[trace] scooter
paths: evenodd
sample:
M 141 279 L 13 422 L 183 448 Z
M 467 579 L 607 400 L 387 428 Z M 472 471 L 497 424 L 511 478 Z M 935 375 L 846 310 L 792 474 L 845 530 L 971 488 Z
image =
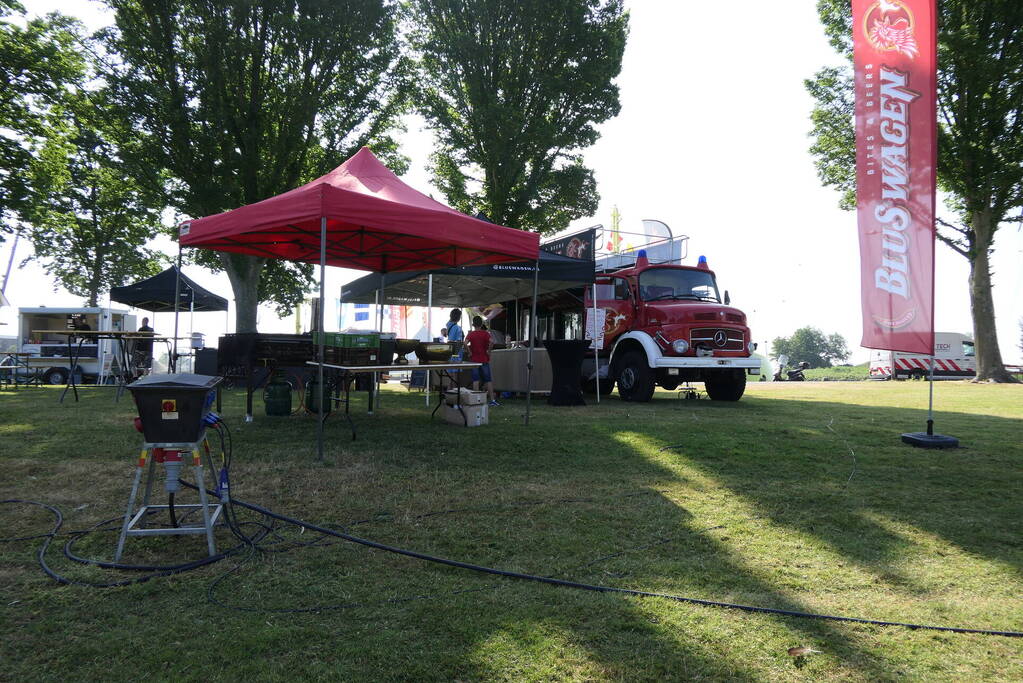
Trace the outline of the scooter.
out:
M 788 360 L 787 356 L 782 355 L 778 359 L 778 369 L 773 377 L 774 381 L 805 381 L 804 371 L 810 367 L 806 361 L 800 363 L 790 370 L 786 368 Z

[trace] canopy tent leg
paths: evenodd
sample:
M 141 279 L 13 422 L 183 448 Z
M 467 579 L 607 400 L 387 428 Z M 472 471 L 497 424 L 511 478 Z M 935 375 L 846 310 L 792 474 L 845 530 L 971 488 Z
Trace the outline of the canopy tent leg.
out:
M 380 275 L 380 324 L 379 329 L 382 335 L 384 332 L 384 316 L 385 294 L 386 281 L 385 280 L 387 268 L 386 266 L 387 260 L 386 254 L 382 258 L 382 271 Z M 379 410 L 381 406 L 381 398 L 380 394 L 381 384 L 380 379 L 381 375 L 377 373 L 373 373 L 373 377 L 374 389 L 373 398 L 375 398 L 375 409 Z
M 525 425 L 529 424 L 531 408 L 533 353 L 535 345 L 535 335 L 537 327 L 536 322 L 537 309 L 538 285 L 539 259 L 534 262 L 534 275 L 533 292 L 531 308 L 531 316 L 529 326 L 529 345 L 527 355 L 527 384 Z
M 324 401 L 326 394 L 324 390 L 324 371 L 323 366 L 325 355 L 324 314 L 326 245 L 327 219 L 323 216 L 321 222 L 320 269 L 320 304 L 318 312 L 319 339 L 318 348 L 318 384 L 316 388 L 320 395 L 316 397 L 318 410 L 317 449 L 318 461 L 322 463 L 324 459 L 323 445 L 324 437 Z
M 593 339 L 594 355 L 595 380 L 596 388 L 596 399 L 599 406 L 600 401 L 600 387 L 599 364 L 599 349 L 598 342 L 599 336 L 597 326 L 597 287 L 595 281 L 592 288 L 593 308 L 593 330 L 592 335 Z
M 429 273 L 428 278 L 427 337 L 425 342 L 430 342 L 433 337 L 432 305 L 433 279 L 432 273 Z M 430 407 L 430 401 L 432 378 L 432 372 L 427 369 L 425 396 L 426 407 Z M 422 363 L 421 359 L 419 362 Z
M 169 370 L 171 374 L 176 372 L 178 346 L 179 318 L 179 306 L 182 258 L 182 250 L 179 238 L 178 245 L 177 269 L 175 281 L 174 318 L 174 337 L 172 346 L 171 357 L 169 360 Z
M 196 349 L 193 344 L 194 338 L 194 290 L 192 290 L 190 298 L 190 320 L 189 318 L 190 332 L 189 336 L 190 338 L 190 372 L 194 373 L 195 369 L 195 357 Z

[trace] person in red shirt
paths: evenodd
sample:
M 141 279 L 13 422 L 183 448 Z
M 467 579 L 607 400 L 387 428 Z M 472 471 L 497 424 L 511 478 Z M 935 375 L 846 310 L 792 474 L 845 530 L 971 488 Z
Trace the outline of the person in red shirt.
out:
M 494 399 L 490 361 L 491 335 L 485 328 L 483 319 L 479 316 L 475 316 L 472 321 L 473 330 L 466 338 L 466 342 L 470 355 L 470 361 L 474 363 L 481 363 L 481 367 L 472 369 L 473 389 L 478 391 L 481 380 L 488 395 L 489 406 L 497 406 L 501 405 Z

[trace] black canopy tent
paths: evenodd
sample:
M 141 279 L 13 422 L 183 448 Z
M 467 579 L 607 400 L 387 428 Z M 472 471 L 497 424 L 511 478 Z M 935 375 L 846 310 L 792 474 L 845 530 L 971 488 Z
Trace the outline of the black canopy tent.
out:
M 161 312 L 173 312 L 177 310 L 188 310 L 199 312 L 228 310 L 228 300 L 201 287 L 181 272 L 179 286 L 177 282 L 179 273 L 177 266 L 172 266 L 156 276 L 128 285 L 111 289 L 110 300 L 156 313 Z
M 203 312 L 228 311 L 228 300 L 205 289 L 193 281 L 181 272 L 178 266 L 172 266 L 160 273 L 147 279 L 128 285 L 111 289 L 110 300 L 155 313 L 172 311 L 175 315 L 173 348 L 171 352 L 170 366 L 174 369 L 177 359 L 178 311 Z
M 482 265 L 427 271 L 389 273 L 382 276 L 368 275 L 343 285 L 340 299 L 345 303 L 367 303 L 391 305 L 456 307 L 477 306 L 530 297 L 534 294 L 534 262 Z M 542 294 L 593 283 L 595 274 L 593 261 L 562 256 L 540 249 L 537 293 Z M 383 287 L 383 302 L 378 298 Z M 432 300 L 430 283 L 432 275 Z
M 593 260 L 574 258 L 541 249 L 538 261 L 463 267 L 435 270 L 365 276 L 342 286 L 341 301 L 345 303 L 415 306 L 467 307 L 530 298 L 534 305 L 532 319 L 536 320 L 535 301 L 541 295 L 595 284 L 595 265 Z M 597 401 L 600 402 L 600 382 L 597 378 Z M 596 292 L 592 300 L 596 306 Z

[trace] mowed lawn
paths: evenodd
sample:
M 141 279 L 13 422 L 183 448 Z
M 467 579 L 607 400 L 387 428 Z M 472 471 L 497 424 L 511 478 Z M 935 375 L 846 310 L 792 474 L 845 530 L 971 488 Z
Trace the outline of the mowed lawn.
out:
M 224 412 L 234 438 L 233 496 L 382 543 L 485 566 L 587 583 L 797 611 L 933 625 L 1023 631 L 1023 385 L 936 384 L 936 430 L 962 439 L 960 450 L 922 451 L 901 444 L 899 434 L 926 428 L 926 382 L 753 383 L 740 403 L 680 400 L 674 392 L 658 392 L 652 404 L 625 404 L 615 397 L 583 407 L 555 408 L 534 400 L 531 425 L 522 426 L 523 400 L 492 409 L 490 426 L 464 430 L 430 418 L 421 396 L 390 389 L 376 415 L 367 416 L 361 396 L 352 413 L 360 435 L 353 443 L 343 418 L 327 421 L 327 463 L 316 463 L 314 419 L 265 417 L 258 397 L 255 422 L 243 423 L 243 394 L 227 393 Z M 40 539 L 0 543 L 0 680 L 750 680 L 1023 680 L 1023 639 L 804 619 L 551 586 L 486 575 L 367 548 L 292 526 L 277 526 L 261 544 L 211 566 L 123 588 L 103 589 L 56 585 L 35 562 Z M 58 388 L 0 392 L 0 498 L 32 499 L 60 507 L 66 524 L 45 558 L 56 572 L 78 580 L 104 583 L 133 575 L 69 562 L 62 553 L 67 533 L 123 514 L 142 437 L 132 428 L 133 404 L 104 388 L 86 388 L 80 403 L 57 404 Z M 129 539 L 125 562 L 175 564 L 204 556 L 198 537 Z M 39 507 L 0 505 L 0 536 L 24 536 L 48 532 L 53 518 Z M 78 539 L 73 551 L 95 559 L 111 560 L 117 533 L 102 531 Z M 786 649 L 806 645 L 821 653 L 794 660 Z M 226 529 L 217 535 L 224 549 L 234 543 Z M 261 518 L 239 510 L 242 522 Z

